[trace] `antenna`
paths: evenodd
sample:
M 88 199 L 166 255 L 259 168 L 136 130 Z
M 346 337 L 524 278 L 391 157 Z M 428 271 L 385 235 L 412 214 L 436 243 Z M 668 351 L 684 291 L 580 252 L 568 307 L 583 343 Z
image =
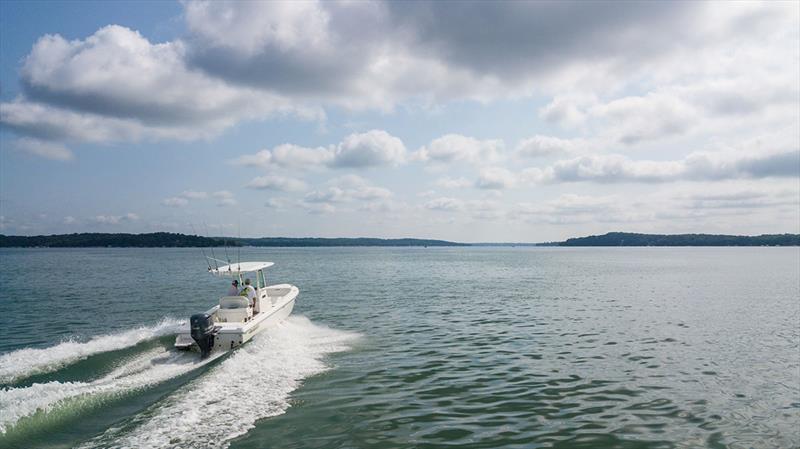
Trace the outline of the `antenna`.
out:
M 214 255 L 213 244 L 210 248 L 211 253 L 213 258 L 215 262 L 215 267 L 218 271 L 219 268 L 215 254 Z M 206 231 L 207 237 L 209 236 L 208 229 L 208 228 L 205 222 L 203 222 L 204 227 Z
M 211 271 L 211 267 L 210 262 L 204 251 L 203 247 L 201 245 L 200 247 L 201 251 L 208 266 L 208 271 Z M 197 235 L 197 233 L 192 223 L 190 223 L 190 225 L 194 234 Z
M 240 246 L 237 247 L 237 262 L 239 266 L 239 272 L 240 270 L 240 263 L 241 259 L 240 256 L 241 240 L 241 235 L 240 220 L 238 223 L 238 232 L 239 244 Z

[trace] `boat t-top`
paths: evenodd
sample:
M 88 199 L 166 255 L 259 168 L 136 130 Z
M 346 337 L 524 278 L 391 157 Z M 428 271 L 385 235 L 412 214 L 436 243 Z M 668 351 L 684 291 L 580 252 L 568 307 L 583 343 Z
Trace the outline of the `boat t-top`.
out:
M 215 275 L 237 279 L 240 285 L 244 285 L 243 281 L 247 274 L 254 273 L 252 284 L 255 290 L 254 305 L 244 293 L 238 296 L 224 296 L 219 299 L 219 303 L 204 313 L 192 315 L 187 327 L 176 336 L 175 348 L 186 350 L 199 350 L 203 359 L 213 351 L 226 351 L 240 346 L 268 327 L 283 320 L 292 312 L 299 289 L 295 286 L 288 284 L 282 284 L 267 286 L 265 274 L 265 269 L 275 264 L 271 262 L 242 262 L 215 268 L 209 268 L 209 272 Z

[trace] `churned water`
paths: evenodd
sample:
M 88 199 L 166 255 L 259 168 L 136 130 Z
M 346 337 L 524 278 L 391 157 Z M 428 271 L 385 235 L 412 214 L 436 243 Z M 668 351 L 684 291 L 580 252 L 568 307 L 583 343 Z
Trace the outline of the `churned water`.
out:
M 482 248 L 244 248 L 240 253 L 215 249 L 217 258 L 275 261 L 270 281 L 295 283 L 302 290 L 293 316 L 236 351 L 208 360 L 170 349 L 175 329 L 192 313 L 207 309 L 227 289 L 227 282 L 208 275 L 199 249 L 66 249 L 0 250 L 0 263 L 0 447 L 163 448 L 417 448 L 433 447 L 508 448 L 788 448 L 800 446 L 800 248 Z

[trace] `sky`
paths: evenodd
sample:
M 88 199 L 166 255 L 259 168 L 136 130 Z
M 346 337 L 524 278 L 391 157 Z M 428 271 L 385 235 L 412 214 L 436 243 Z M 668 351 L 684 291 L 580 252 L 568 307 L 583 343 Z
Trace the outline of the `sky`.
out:
M 176 232 L 232 236 L 432 238 L 469 242 L 538 242 L 606 232 L 758 234 L 800 232 L 800 2 L 396 2 L 16 1 L 0 1 L 0 234 L 25 235 L 82 232 Z

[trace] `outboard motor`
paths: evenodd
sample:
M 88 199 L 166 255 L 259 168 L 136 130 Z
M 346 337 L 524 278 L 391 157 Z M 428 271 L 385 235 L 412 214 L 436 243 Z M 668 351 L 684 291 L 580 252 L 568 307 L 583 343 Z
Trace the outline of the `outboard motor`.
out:
M 201 313 L 190 316 L 190 329 L 191 335 L 199 347 L 201 352 L 201 358 L 206 358 L 210 353 L 214 346 L 215 339 L 218 329 L 213 324 L 211 316 L 205 313 Z

